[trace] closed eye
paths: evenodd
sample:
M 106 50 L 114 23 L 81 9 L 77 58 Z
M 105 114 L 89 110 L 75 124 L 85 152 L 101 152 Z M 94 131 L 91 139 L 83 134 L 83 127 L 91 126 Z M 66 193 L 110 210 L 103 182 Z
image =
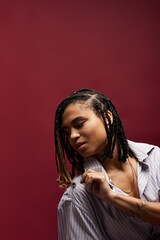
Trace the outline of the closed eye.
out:
M 76 124 L 74 124 L 74 128 L 77 129 L 81 129 L 79 128 L 83 127 L 85 121 L 81 122 Z M 65 134 L 68 136 L 70 136 L 70 132 L 71 133 L 69 129 L 65 128 L 63 129 Z
M 85 119 L 81 117 L 78 117 L 74 119 L 71 121 L 71 126 L 76 129 L 81 129 L 79 128 L 83 127 L 84 124 L 87 119 Z M 71 131 L 70 132 L 70 127 L 64 126 L 62 129 L 67 136 L 69 136 Z
M 80 129 L 84 124 L 85 121 L 81 122 L 75 125 L 76 130 L 77 129 Z

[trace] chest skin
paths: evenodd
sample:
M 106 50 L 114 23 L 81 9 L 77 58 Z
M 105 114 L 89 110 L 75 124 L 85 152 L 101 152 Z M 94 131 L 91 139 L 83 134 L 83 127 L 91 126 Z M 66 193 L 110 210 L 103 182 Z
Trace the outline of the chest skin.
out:
M 137 176 L 137 159 L 134 157 L 129 157 L 129 161 L 128 160 L 124 163 L 122 163 L 122 168 L 113 168 L 105 169 L 112 184 L 120 189 L 126 193 L 130 196 L 137 198 L 140 198 L 139 194 Z M 130 163 L 128 162 L 130 161 Z

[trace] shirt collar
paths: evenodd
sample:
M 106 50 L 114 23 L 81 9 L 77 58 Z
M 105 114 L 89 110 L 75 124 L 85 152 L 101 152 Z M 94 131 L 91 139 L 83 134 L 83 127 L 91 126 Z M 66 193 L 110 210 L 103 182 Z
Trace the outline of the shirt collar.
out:
M 147 144 L 143 143 L 139 143 L 128 140 L 128 143 L 129 147 L 140 162 L 145 162 L 145 161 L 148 156 L 150 152 L 154 147 L 154 145 Z

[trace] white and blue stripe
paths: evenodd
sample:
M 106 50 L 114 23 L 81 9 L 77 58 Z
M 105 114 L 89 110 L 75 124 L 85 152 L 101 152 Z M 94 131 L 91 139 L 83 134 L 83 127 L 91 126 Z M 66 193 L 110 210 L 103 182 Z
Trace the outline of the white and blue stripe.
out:
M 160 227 L 147 223 L 137 218 L 135 218 L 123 212 L 101 200 L 88 191 L 84 184 L 80 184 L 81 176 L 74 177 L 74 182 L 76 182 L 76 186 L 70 186 L 63 195 L 58 206 L 58 232 L 59 240 L 102 240 L 106 239 L 117 240 L 137 240 L 156 239 L 157 236 L 160 236 Z M 138 186 L 141 199 L 149 201 L 158 202 L 160 201 L 160 149 L 152 145 L 140 143 L 135 143 L 131 141 L 128 141 L 130 149 L 133 151 L 138 160 L 137 168 Z M 90 168 L 96 171 L 104 171 L 106 178 L 109 181 L 107 174 L 101 164 L 93 157 L 89 157 L 85 159 L 84 168 L 86 170 Z M 125 194 L 123 191 L 112 185 L 114 191 Z

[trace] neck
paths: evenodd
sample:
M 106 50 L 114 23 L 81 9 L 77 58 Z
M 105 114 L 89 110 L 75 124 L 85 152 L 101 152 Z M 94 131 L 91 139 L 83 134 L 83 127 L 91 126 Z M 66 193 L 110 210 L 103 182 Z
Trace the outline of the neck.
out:
M 103 165 L 103 166 L 106 171 L 112 169 L 116 169 L 114 168 L 119 169 L 123 169 L 125 164 L 123 163 L 125 162 L 121 162 L 117 159 L 119 158 L 118 149 L 117 143 L 116 142 L 115 147 L 113 152 L 113 156 L 112 158 L 108 158 L 108 157 L 104 160 Z

